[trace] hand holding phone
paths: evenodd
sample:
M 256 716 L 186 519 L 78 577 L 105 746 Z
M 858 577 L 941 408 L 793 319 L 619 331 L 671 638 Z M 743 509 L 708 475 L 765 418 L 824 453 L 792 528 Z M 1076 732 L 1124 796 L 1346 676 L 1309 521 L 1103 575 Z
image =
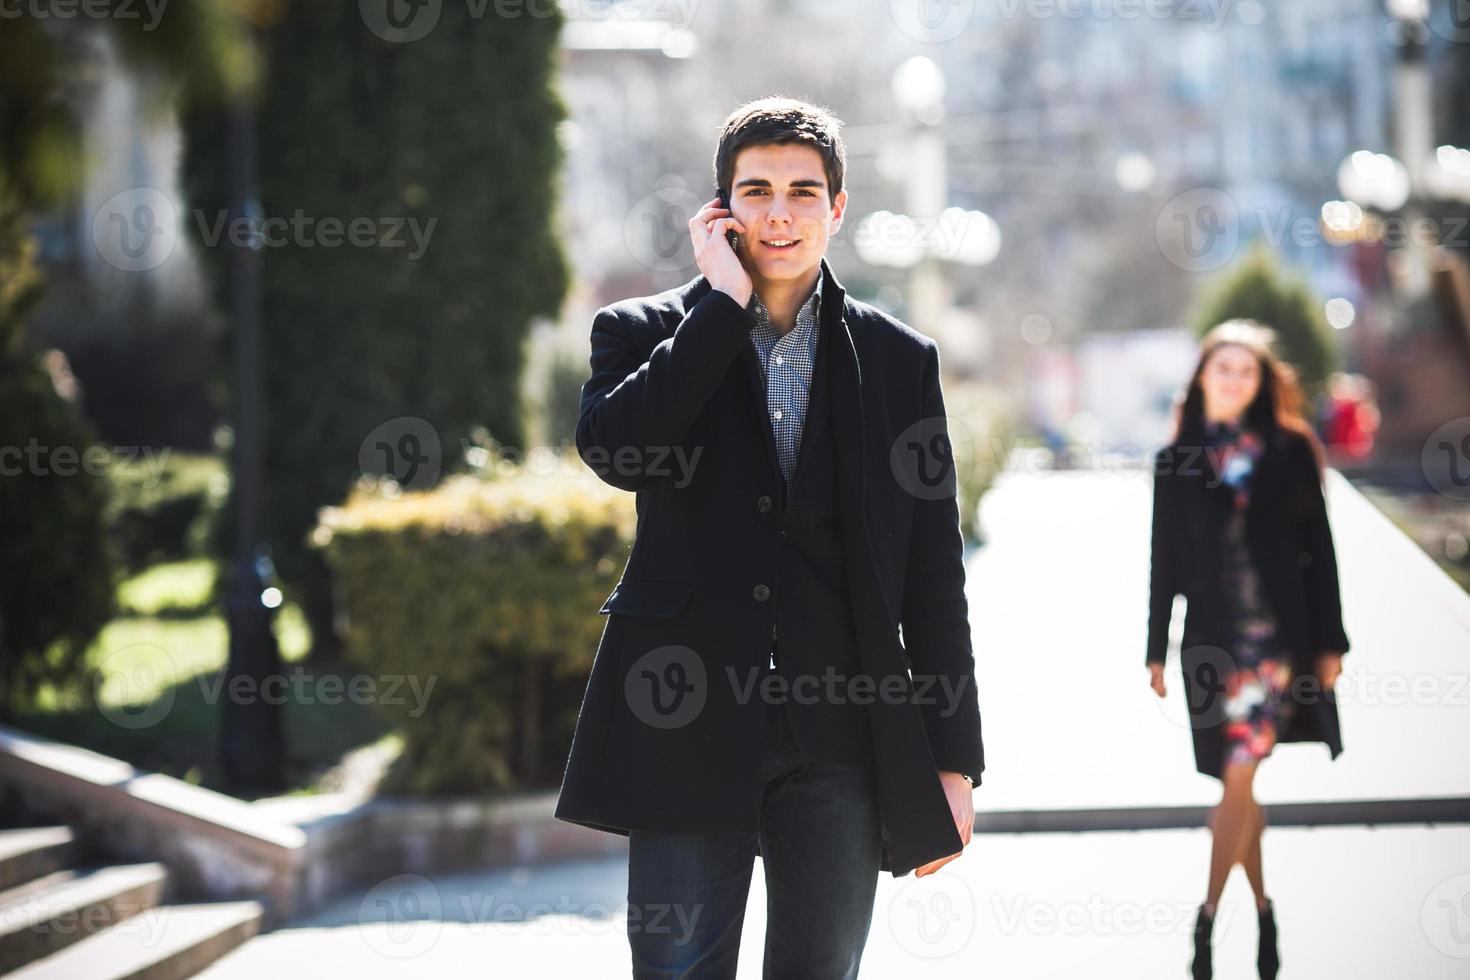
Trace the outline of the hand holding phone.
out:
M 728 213 L 728 195 L 717 187 L 717 196 L 713 201 L 707 202 L 689 222 L 689 226 L 696 262 L 701 272 L 715 290 L 725 292 L 743 306 L 748 303 L 753 292 L 752 280 L 737 252 L 740 222 Z M 724 226 L 728 247 L 722 248 L 716 245 L 712 225 L 722 221 L 726 222 Z
M 739 237 L 737 232 L 731 229 L 726 232 L 727 241 L 733 251 L 738 250 Z M 726 210 L 730 210 L 728 195 L 725 190 L 721 188 L 717 188 L 720 207 Z M 733 210 L 730 215 L 733 217 Z

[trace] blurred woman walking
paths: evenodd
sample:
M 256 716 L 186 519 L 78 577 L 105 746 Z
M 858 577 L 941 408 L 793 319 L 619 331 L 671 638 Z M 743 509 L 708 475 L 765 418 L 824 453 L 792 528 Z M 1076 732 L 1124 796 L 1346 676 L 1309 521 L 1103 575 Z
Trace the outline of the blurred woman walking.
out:
M 1180 655 L 1197 769 L 1222 781 L 1223 797 L 1211 813 L 1212 851 L 1204 902 L 1198 907 L 1191 970 L 1196 980 L 1212 978 L 1211 937 L 1218 903 L 1231 868 L 1241 863 L 1254 893 L 1259 921 L 1258 971 L 1263 980 L 1275 978 L 1280 964 L 1274 906 L 1265 886 L 1261 853 L 1264 813 L 1252 794 L 1256 770 L 1278 742 L 1324 742 L 1334 760 L 1343 749 L 1333 688 L 1349 645 L 1342 621 L 1336 558 L 1322 490 L 1323 451 L 1301 412 L 1301 394 L 1291 369 L 1272 352 L 1273 332 L 1255 321 L 1231 320 L 1209 331 L 1178 412 L 1174 437 L 1155 457 L 1147 663 L 1154 692 L 1165 697 L 1163 673 L 1174 596 L 1183 593 L 1188 604 Z

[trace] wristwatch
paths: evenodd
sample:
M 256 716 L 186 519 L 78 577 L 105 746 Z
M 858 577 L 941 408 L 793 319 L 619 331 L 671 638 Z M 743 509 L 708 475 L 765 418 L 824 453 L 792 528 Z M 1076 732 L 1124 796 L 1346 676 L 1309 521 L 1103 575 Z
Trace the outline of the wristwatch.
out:
M 967 774 L 962 772 L 958 774 L 960 774 L 970 785 L 973 789 L 974 784 L 974 780 Z

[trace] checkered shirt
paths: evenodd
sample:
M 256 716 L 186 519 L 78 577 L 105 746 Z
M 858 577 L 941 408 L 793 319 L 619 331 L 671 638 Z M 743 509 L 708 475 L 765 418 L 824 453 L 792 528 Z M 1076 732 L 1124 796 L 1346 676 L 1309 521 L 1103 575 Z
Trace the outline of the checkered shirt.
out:
M 773 323 L 765 305 L 754 291 L 747 307 L 756 318 L 756 325 L 749 336 L 760 358 L 766 389 L 767 410 L 783 475 L 789 488 L 797 458 L 809 402 L 819 330 L 818 322 L 822 282 L 820 275 L 812 294 L 797 312 L 795 327 L 783 336 Z

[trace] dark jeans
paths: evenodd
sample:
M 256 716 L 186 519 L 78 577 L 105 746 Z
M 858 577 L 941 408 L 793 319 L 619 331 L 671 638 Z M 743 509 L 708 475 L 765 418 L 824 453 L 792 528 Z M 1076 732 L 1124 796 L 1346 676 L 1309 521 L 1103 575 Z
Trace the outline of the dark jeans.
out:
M 627 925 L 635 980 L 734 978 L 753 864 L 759 842 L 768 893 L 763 979 L 846 980 L 856 977 L 870 927 L 881 858 L 881 829 L 872 769 L 808 759 L 797 746 L 782 704 L 767 703 L 764 740 L 764 793 L 758 835 L 717 835 L 634 831 L 630 833 Z

